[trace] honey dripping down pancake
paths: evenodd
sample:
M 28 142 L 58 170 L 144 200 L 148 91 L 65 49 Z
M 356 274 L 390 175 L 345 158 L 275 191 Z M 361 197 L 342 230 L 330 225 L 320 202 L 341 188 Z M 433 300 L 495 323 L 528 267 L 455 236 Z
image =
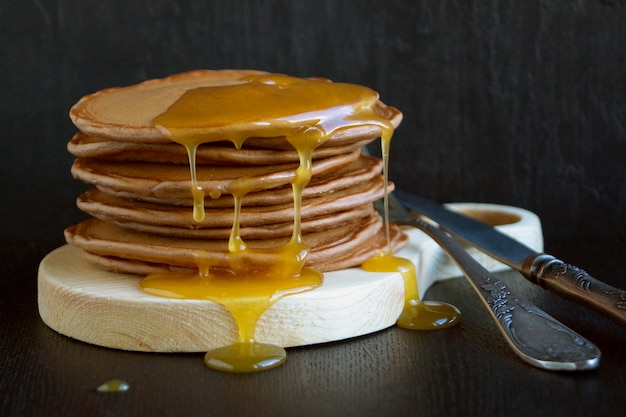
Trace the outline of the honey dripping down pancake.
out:
M 323 275 L 316 269 L 305 265 L 312 251 L 303 241 L 301 212 L 303 191 L 312 178 L 315 151 L 329 142 L 340 147 L 350 142 L 367 143 L 367 135 L 358 132 L 374 130 L 381 138 L 383 153 L 383 195 L 387 196 L 389 147 L 395 124 L 399 123 L 401 115 L 382 106 L 375 91 L 363 86 L 249 71 L 244 73 L 214 72 L 221 82 L 207 86 L 193 78 L 175 95 L 158 90 L 158 80 L 145 83 L 145 96 L 152 94 L 171 104 L 163 107 L 155 116 L 138 127 L 124 120 L 116 126 L 88 121 L 89 98 L 85 98 L 72 109 L 73 120 L 84 134 L 107 137 L 121 134 L 135 143 L 177 143 L 183 146 L 188 156 L 193 221 L 199 225 L 205 221 L 205 198 L 223 200 L 226 194 L 232 199 L 232 221 L 225 262 L 215 263 L 213 253 L 197 249 L 191 252 L 197 272 L 178 272 L 156 273 L 147 276 L 139 283 L 145 292 L 162 297 L 211 300 L 225 306 L 233 315 L 239 328 L 238 341 L 231 345 L 208 352 L 204 361 L 209 367 L 230 372 L 260 371 L 283 364 L 286 354 L 282 347 L 255 342 L 254 335 L 256 322 L 266 309 L 282 297 L 316 288 L 322 284 Z M 285 140 L 297 154 L 297 166 L 291 176 L 274 175 L 260 178 L 245 175 L 210 188 L 203 187 L 198 177 L 197 156 L 199 147 L 230 141 L 237 151 L 250 142 L 255 147 L 283 148 Z M 291 185 L 293 201 L 293 223 L 291 236 L 286 243 L 271 247 L 249 247 L 240 230 L 242 203 L 246 195 L 258 194 L 284 186 L 286 182 Z M 405 284 L 405 309 L 398 324 L 408 328 L 439 328 L 458 323 L 458 312 L 441 307 L 435 313 L 435 320 L 419 312 L 422 305 L 417 296 L 415 269 L 399 258 L 394 257 L 392 241 L 397 242 L 397 227 L 392 232 L 386 215 L 384 221 L 385 242 L 376 256 L 362 264 L 366 270 L 402 273 Z M 100 104 L 105 110 L 126 105 L 122 96 Z M 70 227 L 66 233 L 69 243 L 80 245 L 81 239 Z M 145 119 L 147 111 L 137 110 Z M 171 78 L 175 84 L 177 76 Z

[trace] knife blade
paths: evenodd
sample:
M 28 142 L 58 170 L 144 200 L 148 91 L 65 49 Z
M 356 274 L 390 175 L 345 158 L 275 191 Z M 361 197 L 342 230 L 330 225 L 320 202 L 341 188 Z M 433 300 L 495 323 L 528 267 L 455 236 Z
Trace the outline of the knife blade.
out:
M 626 291 L 612 286 L 594 278 L 581 268 L 567 263 L 547 253 L 538 252 L 509 236 L 486 224 L 459 213 L 450 210 L 438 203 L 416 195 L 397 190 L 393 192 L 406 208 L 437 223 L 443 230 L 518 271 L 528 280 L 561 296 L 572 300 L 595 310 L 614 320 L 622 326 L 626 326 Z

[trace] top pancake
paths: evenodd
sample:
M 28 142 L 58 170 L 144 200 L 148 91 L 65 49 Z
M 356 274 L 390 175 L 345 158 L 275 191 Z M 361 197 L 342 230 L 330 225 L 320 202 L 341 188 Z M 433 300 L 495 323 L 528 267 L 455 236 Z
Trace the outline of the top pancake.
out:
M 109 88 L 83 97 L 70 109 L 70 116 L 75 125 L 83 132 L 92 136 L 102 136 L 127 142 L 158 143 L 171 143 L 171 138 L 152 122 L 162 114 L 186 92 L 201 87 L 234 85 L 240 83 L 242 77 L 268 73 L 251 70 L 195 70 L 126 87 Z M 364 125 L 342 129 L 334 134 L 323 146 L 337 146 L 379 137 L 381 132 L 379 127 L 371 125 Z M 291 149 L 291 146 L 283 137 L 257 139 L 252 137 L 246 141 L 247 146 L 275 149 Z M 395 128 L 400 122 L 403 115 L 396 109 L 385 105 L 379 101 L 376 107 L 376 112 L 391 122 Z

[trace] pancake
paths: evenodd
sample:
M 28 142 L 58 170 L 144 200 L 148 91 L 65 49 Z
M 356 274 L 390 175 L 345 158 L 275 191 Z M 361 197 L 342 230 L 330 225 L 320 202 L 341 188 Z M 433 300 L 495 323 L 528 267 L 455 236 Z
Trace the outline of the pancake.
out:
M 229 263 L 228 254 L 228 244 L 226 240 L 180 239 L 147 233 L 135 232 L 98 219 L 90 219 L 66 229 L 65 234 L 67 242 L 88 252 L 101 257 L 129 260 L 134 264 L 169 265 L 175 268 L 185 268 L 191 270 L 198 270 L 194 260 L 194 252 L 203 252 L 207 260 L 217 267 L 227 267 Z M 384 246 L 384 235 L 381 241 L 382 220 L 375 212 L 366 218 L 354 220 L 337 227 L 319 232 L 303 234 L 303 242 L 312 248 L 305 264 L 326 272 L 339 262 L 343 264 L 351 259 L 350 263 L 354 264 L 355 255 L 367 253 L 372 256 Z M 287 243 L 289 238 L 280 238 L 245 241 L 250 248 L 271 248 Z M 408 243 L 403 234 L 394 228 L 394 244 L 398 249 Z M 268 263 L 267 253 L 257 254 L 252 253 L 248 262 Z M 135 270 L 117 269 L 118 272 L 138 273 Z
M 188 166 L 178 164 L 164 164 L 144 162 L 121 162 L 92 159 L 77 158 L 72 165 L 72 173 L 75 178 L 89 184 L 93 184 L 115 192 L 125 192 L 146 197 L 167 198 L 191 198 L 191 185 Z M 231 188 L 238 186 L 238 179 L 245 179 L 259 188 L 254 191 L 288 185 L 293 181 L 298 164 L 284 164 L 286 165 L 254 166 L 216 166 L 202 165 L 197 168 L 198 184 L 204 190 L 217 190 L 221 194 L 232 194 Z M 315 161 L 312 168 L 314 176 L 322 175 L 344 167 L 358 159 L 360 154 L 360 148 L 349 153 Z
M 177 272 L 188 273 L 196 272 L 196 268 L 190 268 L 166 264 L 153 263 L 132 259 L 110 256 L 100 255 L 86 251 L 83 251 L 84 256 L 89 262 L 106 270 L 129 274 L 145 275 L 157 273 Z M 316 267 L 322 272 L 327 272 L 340 270 L 352 267 L 361 263 L 371 258 L 385 248 L 386 242 L 385 238 L 380 231 L 377 236 L 366 242 L 359 248 L 341 258 L 336 258 L 317 264 Z M 408 241 L 407 236 L 400 231 L 400 229 L 392 225 L 391 230 L 392 247 L 396 250 L 399 250 L 407 245 Z
M 172 139 L 154 124 L 153 120 L 164 112 L 186 92 L 200 87 L 225 86 L 239 84 L 243 76 L 269 74 L 263 71 L 247 70 L 196 70 L 158 79 L 150 80 L 130 86 L 105 89 L 83 97 L 70 109 L 70 117 L 79 130 L 90 135 L 103 136 L 127 142 L 170 143 Z M 368 125 L 361 125 L 340 130 L 321 146 L 332 146 L 363 141 L 368 138 L 374 139 L 380 137 L 381 131 L 379 127 Z M 283 138 L 264 138 L 259 140 L 252 138 L 246 141 L 249 146 L 266 148 L 291 149 L 291 145 Z M 379 101 L 376 107 L 377 112 L 397 127 L 403 116 L 397 109 L 387 106 Z M 259 128 L 253 122 L 249 127 L 242 123 L 240 127 L 251 131 Z
M 313 176 L 310 182 L 304 189 L 302 194 L 304 199 L 310 198 L 337 191 L 381 178 L 382 163 L 380 159 L 361 154 L 357 160 L 341 168 L 323 175 Z M 291 186 L 284 186 L 267 190 L 249 193 L 243 199 L 243 206 L 262 206 L 284 204 L 293 204 L 293 192 Z M 138 200 L 159 204 L 192 207 L 193 199 L 189 196 L 179 198 L 150 196 L 142 189 L 138 187 L 135 192 L 110 188 L 98 183 L 97 188 L 111 195 L 122 198 Z M 224 195 L 217 198 L 205 197 L 205 208 L 211 208 L 233 207 L 233 198 L 229 195 Z
M 80 158 L 92 158 L 124 162 L 133 161 L 183 164 L 187 165 L 189 161 L 185 148 L 179 144 L 173 143 L 147 143 L 125 142 L 104 137 L 89 136 L 82 132 L 78 132 L 67 145 L 68 151 L 73 155 Z M 240 149 L 235 149 L 231 143 L 217 143 L 202 144 L 198 148 L 196 158 L 197 164 L 232 165 L 270 165 L 295 163 L 299 161 L 298 153 L 293 149 L 266 149 L 250 147 L 247 143 Z M 373 138 L 362 141 L 335 146 L 318 147 L 313 153 L 313 160 L 324 159 L 336 155 L 348 153 L 365 146 L 373 140 Z
M 96 189 L 92 189 L 79 196 L 76 203 L 82 211 L 102 220 L 114 222 L 122 227 L 169 236 L 205 238 L 228 238 L 233 224 L 233 208 L 213 208 L 205 209 L 205 219 L 199 223 L 193 221 L 189 207 L 172 206 L 116 197 Z M 323 195 L 317 196 L 303 200 L 301 210 L 303 232 L 330 228 L 347 220 L 352 216 L 359 218 L 373 210 L 372 203 L 383 197 L 383 180 L 378 177 L 371 181 Z M 240 220 L 240 232 L 243 238 L 265 238 L 291 235 L 293 228 L 293 203 L 285 203 L 271 206 L 253 206 L 247 205 L 242 208 Z
M 108 220 L 121 227 L 136 231 L 180 238 L 205 239 L 219 239 L 228 240 L 232 232 L 232 227 L 215 227 L 199 229 L 174 227 L 129 221 Z M 338 224 L 352 221 L 369 216 L 373 210 L 371 204 L 365 204 L 355 208 L 304 220 L 301 225 L 301 233 L 310 233 L 325 230 L 333 227 Z M 278 237 L 291 237 L 294 225 L 292 221 L 282 223 L 274 223 L 270 225 L 248 226 L 240 227 L 240 235 L 244 240 L 255 239 L 270 239 Z
M 177 271 L 193 272 L 198 270 L 193 258 L 196 251 L 204 251 L 211 263 L 217 267 L 228 265 L 228 249 L 226 240 L 177 239 L 145 233 L 134 232 L 97 219 L 90 219 L 66 229 L 65 234 L 68 243 L 83 249 L 91 261 L 107 269 L 123 273 L 146 274 L 158 272 Z M 323 272 L 350 267 L 372 257 L 386 246 L 386 240 L 381 228 L 382 220 L 375 212 L 364 221 L 352 221 L 330 231 L 307 234 L 303 236 L 307 244 L 318 249 L 313 249 L 305 263 Z M 391 225 L 392 247 L 397 251 L 408 243 L 407 237 L 395 225 Z M 273 247 L 286 243 L 288 239 L 266 239 L 246 242 L 250 247 L 262 248 Z M 261 254 L 255 259 L 253 254 L 249 262 L 267 263 L 267 254 Z

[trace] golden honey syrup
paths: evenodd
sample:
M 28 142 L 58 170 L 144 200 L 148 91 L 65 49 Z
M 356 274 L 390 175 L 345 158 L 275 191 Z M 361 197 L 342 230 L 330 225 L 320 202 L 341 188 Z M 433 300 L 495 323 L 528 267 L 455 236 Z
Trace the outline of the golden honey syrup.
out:
M 130 385 L 126 381 L 119 379 L 113 379 L 107 381 L 96 388 L 96 391 L 100 393 L 114 393 L 125 392 L 130 389 Z
M 300 229 L 300 209 L 303 189 L 312 177 L 312 151 L 339 129 L 366 124 L 379 126 L 388 140 L 392 135 L 393 126 L 373 110 L 379 96 L 374 91 L 362 86 L 316 80 L 307 80 L 279 75 L 263 75 L 243 78 L 235 85 L 197 88 L 188 91 L 165 112 L 153 121 L 169 135 L 172 140 L 185 146 L 188 150 L 194 202 L 193 217 L 196 222 L 203 221 L 205 194 L 215 198 L 225 193 L 232 194 L 234 201 L 234 219 L 229 242 L 229 267 L 211 265 L 202 251 L 195 252 L 198 274 L 182 274 L 174 273 L 150 275 L 141 281 L 141 288 L 150 294 L 181 299 L 206 299 L 222 304 L 235 317 L 239 330 L 238 340 L 233 344 L 207 352 L 204 362 L 211 368 L 232 372 L 251 372 L 273 368 L 284 362 L 286 355 L 283 347 L 255 342 L 255 330 L 258 319 L 271 305 L 284 296 L 313 289 L 322 283 L 322 273 L 304 266 L 309 249 L 302 241 Z M 261 250 L 248 248 L 239 233 L 239 221 L 242 199 L 249 192 L 272 188 L 274 184 L 262 184 L 249 178 L 239 178 L 228 186 L 215 190 L 204 190 L 197 184 L 195 159 L 196 149 L 201 143 L 225 140 L 233 142 L 236 148 L 240 148 L 248 137 L 285 137 L 299 154 L 300 162 L 292 181 L 294 208 L 294 231 L 289 243 L 279 247 Z
M 436 301 L 420 301 L 417 282 L 417 275 L 415 265 L 410 260 L 394 256 L 392 252 L 389 225 L 389 217 L 387 196 L 388 168 L 390 141 L 384 135 L 381 139 L 385 193 L 384 212 L 387 243 L 387 248 L 362 264 L 361 268 L 367 271 L 376 272 L 399 272 L 403 278 L 405 292 L 403 309 L 397 323 L 399 327 L 415 330 L 425 330 L 440 329 L 453 326 L 460 322 L 461 314 L 457 308 L 449 304 Z

